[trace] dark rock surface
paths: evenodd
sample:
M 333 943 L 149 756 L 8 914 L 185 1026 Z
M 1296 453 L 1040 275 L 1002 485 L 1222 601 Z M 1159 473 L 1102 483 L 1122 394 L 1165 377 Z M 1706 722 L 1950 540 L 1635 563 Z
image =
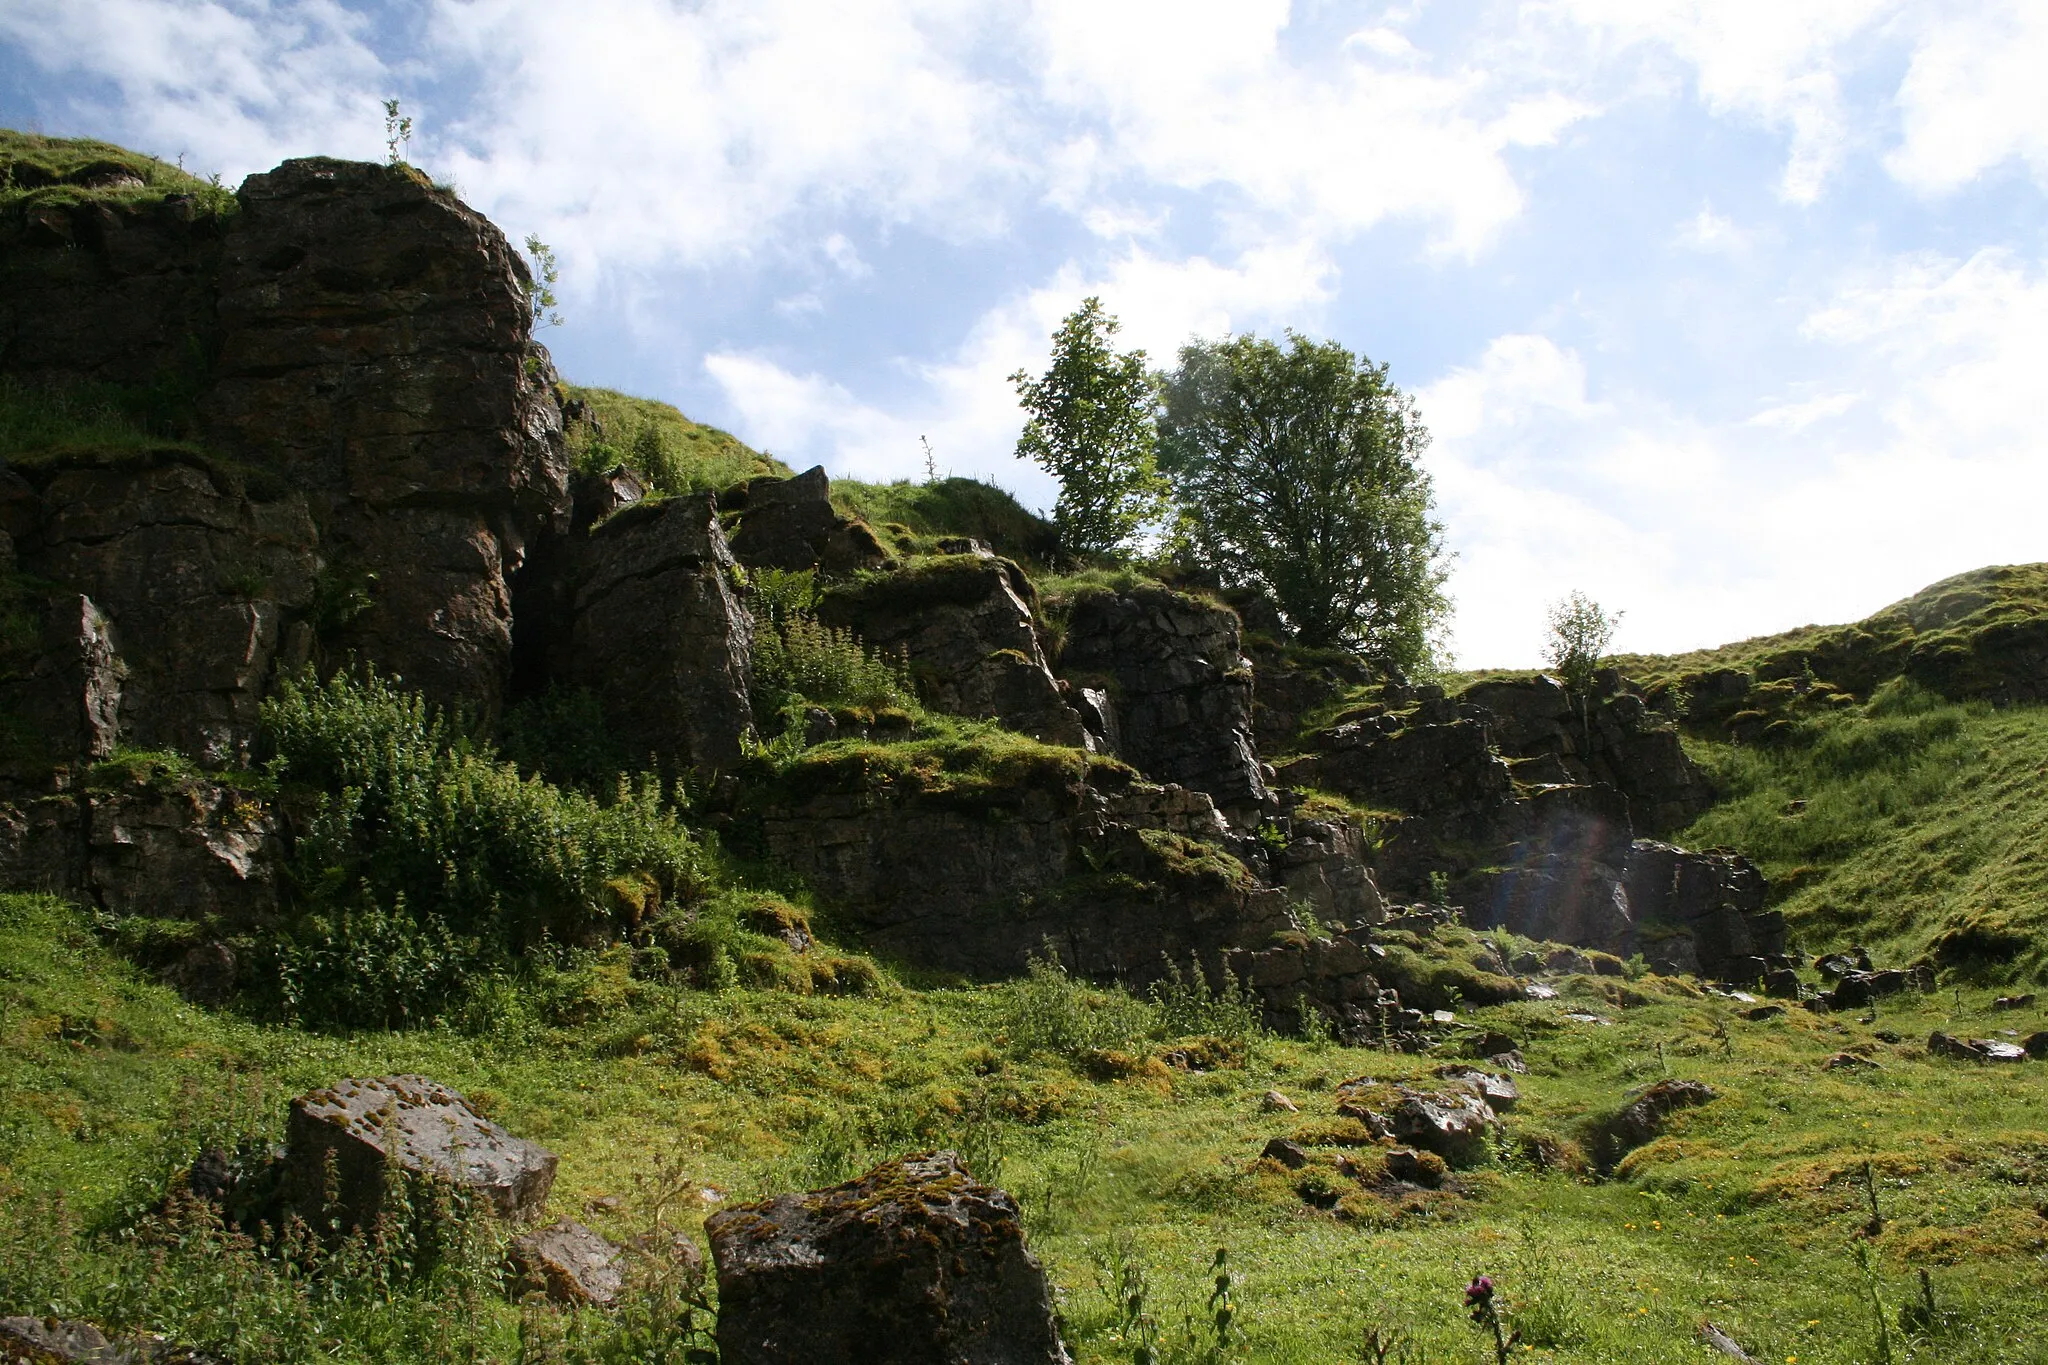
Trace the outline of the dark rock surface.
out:
M 87 793 L 86 864 L 82 890 L 110 913 L 245 927 L 271 922 L 276 916 L 283 845 L 276 814 L 264 803 L 233 786 L 197 779 L 126 782 L 116 787 L 96 788 Z
M 287 1125 L 286 1183 L 293 1203 L 302 1210 L 319 1211 L 327 1201 L 323 1174 L 331 1154 L 335 1180 L 333 1207 L 346 1226 L 365 1226 L 376 1217 L 388 1168 L 445 1180 L 482 1199 L 497 1216 L 511 1221 L 532 1221 L 544 1207 L 554 1179 L 558 1158 L 539 1145 L 515 1137 L 475 1112 L 461 1094 L 424 1077 L 404 1075 L 346 1081 L 293 1099 Z
M 718 1347 L 726 1365 L 803 1365 L 858 1360 L 881 1365 L 1062 1365 L 1069 1358 L 1058 1336 L 1049 1287 L 1039 1264 L 1025 1246 L 1018 1208 L 1008 1194 L 975 1181 L 952 1152 L 938 1152 L 894 1160 L 847 1184 L 720 1211 L 707 1221 L 719 1286 Z
M 119 738 L 119 711 L 123 674 L 110 622 L 92 599 L 66 589 L 50 589 L 14 605 L 17 621 L 32 628 L 0 638 L 0 799 L 48 794 L 57 769 L 75 770 L 110 755 Z
M 213 1357 L 168 1342 L 157 1336 L 134 1337 L 110 1341 L 98 1327 L 83 1321 L 17 1316 L 0 1318 L 0 1365 L 218 1365 Z
M 121 741 L 139 748 L 172 748 L 210 765 L 242 767 L 251 763 L 260 700 L 290 624 L 311 605 L 315 586 L 315 532 L 303 498 L 272 489 L 267 500 L 252 496 L 243 480 L 198 457 L 167 451 L 136 466 L 61 469 L 48 476 L 40 487 L 36 532 L 19 550 L 23 570 L 87 595 L 102 614 L 122 665 L 117 721 Z
M 1927 1044 L 1928 1055 L 1968 1061 L 2008 1063 L 2026 1061 L 2031 1054 L 2029 1048 L 1997 1040 L 1957 1038 L 1938 1030 L 1930 1034 Z
M 1682 1079 L 1667 1079 L 1655 1082 L 1608 1120 L 1602 1135 L 1607 1150 L 1605 1156 L 1610 1160 L 1651 1141 L 1662 1133 L 1670 1115 L 1682 1109 L 1703 1105 L 1717 1098 L 1719 1093 L 1706 1084 Z
M 1114 702 L 1120 742 L 1116 753 L 1149 777 L 1209 793 L 1234 823 L 1250 823 L 1270 798 L 1251 739 L 1252 669 L 1241 650 L 1238 618 L 1226 608 L 1164 589 L 1142 588 L 1129 593 L 1086 593 L 1072 605 L 1058 668 L 1074 686 L 1103 687 Z
M 1144 983 L 1160 976 L 1164 957 L 1184 964 L 1191 953 L 1212 966 L 1224 949 L 1296 927 L 1284 891 L 1265 886 L 1223 848 L 1174 832 L 1172 824 L 1214 817 L 1204 800 L 1166 801 L 1158 790 L 1128 799 L 1087 786 L 1076 774 L 1049 768 L 1014 775 L 1009 785 L 969 796 L 890 785 L 819 791 L 770 803 L 759 815 L 764 851 L 803 876 L 874 948 L 919 964 L 981 976 L 1015 974 L 1049 937 L 1070 969 L 1082 975 Z
M 753 620 L 735 591 L 734 562 L 709 499 L 682 497 L 627 507 L 597 527 L 577 550 L 570 624 L 554 667 L 560 676 L 596 694 L 615 733 L 636 751 L 633 758 L 673 772 L 688 767 L 707 772 L 732 768 L 753 722 L 749 697 Z
M 508 1291 L 515 1299 L 534 1292 L 562 1305 L 608 1307 L 616 1300 L 624 1284 L 622 1249 L 580 1223 L 562 1218 L 552 1225 L 514 1237 L 507 1249 Z
M 830 482 L 822 467 L 814 467 L 792 478 L 758 477 L 721 499 L 721 509 L 739 508 L 740 524 L 732 539 L 733 554 L 746 566 L 792 570 L 817 569 L 822 575 L 837 576 L 882 565 L 889 557 L 866 523 L 839 515 L 830 502 Z
M 214 381 L 201 403 L 208 438 L 227 454 L 280 469 L 311 503 L 328 572 L 369 586 L 367 609 L 330 632 L 330 650 L 353 650 L 443 702 L 464 701 L 491 715 L 501 699 L 511 650 L 511 582 L 532 539 L 567 517 L 567 470 L 552 366 L 530 335 L 526 266 L 495 226 L 411 169 L 308 157 L 246 180 L 222 252 L 217 305 L 221 340 Z
M 872 650 L 905 660 L 922 702 L 948 714 L 989 719 L 1052 744 L 1088 747 L 1091 737 L 1049 668 L 1034 618 L 1035 593 L 1022 571 L 1010 561 L 985 554 L 963 554 L 922 561 L 908 571 L 833 590 L 819 602 L 819 618 L 828 625 L 851 630 Z

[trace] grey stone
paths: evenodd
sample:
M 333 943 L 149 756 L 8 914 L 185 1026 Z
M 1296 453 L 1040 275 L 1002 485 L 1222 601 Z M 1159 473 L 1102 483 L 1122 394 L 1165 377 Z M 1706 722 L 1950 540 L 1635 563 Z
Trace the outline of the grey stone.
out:
M 376 1218 L 387 1175 L 395 1170 L 450 1181 L 458 1190 L 478 1196 L 500 1219 L 531 1222 L 545 1206 L 554 1178 L 558 1159 L 543 1147 L 515 1137 L 474 1111 L 460 1093 L 422 1076 L 402 1075 L 342 1082 L 293 1099 L 287 1127 L 286 1181 L 295 1205 L 318 1216 L 330 1192 L 323 1188 L 330 1154 L 334 1172 L 333 1207 L 346 1226 L 366 1226 Z
M 534 1292 L 556 1303 L 574 1306 L 610 1307 L 616 1300 L 624 1284 L 622 1249 L 585 1226 L 562 1218 L 552 1225 L 514 1237 L 508 1247 L 508 1290 L 515 1299 Z
M 707 1221 L 719 1286 L 718 1347 L 725 1365 L 817 1365 L 821 1362 L 861 1360 L 878 1365 L 923 1365 L 940 1361 L 977 1365 L 1063 1365 L 1069 1359 L 1059 1337 L 1049 1286 L 1035 1257 L 1026 1249 L 1017 1206 L 1008 1194 L 976 1181 L 952 1152 L 939 1152 L 895 1160 L 848 1184 L 720 1211 Z
M 1427 1094 L 1409 1093 L 1394 1106 L 1388 1115 L 1393 1137 L 1401 1143 L 1433 1152 L 1455 1167 L 1474 1164 L 1486 1156 L 1488 1137 L 1499 1124 L 1492 1108 L 1479 1096 L 1462 1090 Z

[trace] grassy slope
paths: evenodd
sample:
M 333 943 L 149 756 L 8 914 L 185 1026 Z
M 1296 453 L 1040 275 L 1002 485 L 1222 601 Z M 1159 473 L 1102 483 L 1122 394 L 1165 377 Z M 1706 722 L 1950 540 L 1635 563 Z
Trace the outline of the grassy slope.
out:
M 566 432 L 571 458 L 579 470 L 603 474 L 622 462 L 646 473 L 658 491 L 674 494 L 722 489 L 762 475 L 789 476 L 793 471 L 774 457 L 755 451 L 725 431 L 692 421 L 671 405 L 600 388 L 566 385 L 569 400 L 582 403 L 594 420 L 573 421 Z
M 225 212 L 232 204 L 231 192 L 159 159 L 104 142 L 87 139 L 62 139 L 0 128 L 0 211 L 21 211 L 44 205 L 64 206 L 94 200 L 137 206 L 155 203 L 174 193 L 193 195 L 210 212 Z
M 74 1311 L 128 1310 L 169 1329 L 205 1320 L 192 1302 L 98 1285 L 90 1258 L 59 1267 L 42 1196 L 61 1188 L 86 1227 L 131 1217 L 203 1138 L 278 1131 L 288 1094 L 350 1073 L 423 1070 L 473 1094 L 513 1130 L 545 1141 L 563 1156 L 554 1207 L 621 1236 L 645 1224 L 648 1175 L 665 1156 L 688 1186 L 747 1196 L 844 1175 L 870 1156 L 937 1141 L 1000 1157 L 1002 1183 L 1020 1192 L 1082 1361 L 1124 1360 L 1094 1262 L 1121 1241 L 1148 1270 L 1170 1341 L 1199 1300 L 1212 1247 L 1228 1245 L 1239 1284 L 1242 1359 L 1303 1362 L 1348 1359 L 1367 1315 L 1406 1331 L 1440 1361 L 1475 1358 L 1458 1289 L 1476 1268 L 1496 1274 L 1510 1302 L 1569 1310 L 1582 1332 L 1572 1345 L 1525 1353 L 1533 1360 L 1659 1362 L 1691 1357 L 1695 1322 L 1711 1316 L 1765 1359 L 1840 1364 L 1872 1359 L 1870 1317 L 1850 1250 L 1866 1212 L 1850 1175 L 1873 1160 L 1889 1225 L 1876 1243 L 1880 1290 L 1895 1305 L 1920 1266 L 1962 1322 L 1930 1359 L 2048 1361 L 2048 1309 L 2028 1291 L 2048 1242 L 2048 1069 L 1962 1067 L 1875 1040 L 1870 1026 L 1801 1011 L 1753 1024 L 1673 987 L 1575 978 L 1564 1003 L 1523 1002 L 1471 1014 L 1522 1038 L 1533 1069 L 1511 1130 L 1564 1136 L 1666 1066 L 1725 1092 L 1603 1183 L 1535 1170 L 1512 1159 L 1469 1176 L 1469 1194 L 1357 1223 L 1306 1206 L 1286 1175 L 1255 1160 L 1266 1138 L 1331 1122 L 1333 1083 L 1360 1073 L 1396 1078 L 1425 1071 L 1427 1060 L 1268 1039 L 1245 1066 L 1197 1076 L 1145 1067 L 1132 1079 L 1102 1083 L 1053 1054 L 1020 1057 L 1007 1043 L 1023 987 L 897 992 L 866 1000 L 658 990 L 616 1000 L 575 1027 L 526 1026 L 483 1039 L 440 1030 L 330 1037 L 250 1024 L 188 1007 L 101 951 L 73 912 L 49 900 L 0 899 L 0 1070 L 1 1311 L 41 1310 L 51 1294 Z M 2036 1018 L 1986 1014 L 1983 992 L 1887 1005 L 1880 1022 L 1915 1040 L 1933 1026 L 1974 1034 Z M 503 1359 L 517 1333 L 514 1309 L 482 1305 L 447 1339 Z M 411 1347 L 337 1337 L 332 1359 L 405 1359 Z M 1822 1073 L 1819 1060 L 1847 1046 L 1871 1052 L 1881 1071 Z M 1257 1112 L 1269 1085 L 1303 1105 L 1300 1118 Z M 1613 1027 L 1564 1020 L 1566 1005 L 1598 1010 Z M 621 1208 L 585 1213 L 586 1199 L 622 1195 Z

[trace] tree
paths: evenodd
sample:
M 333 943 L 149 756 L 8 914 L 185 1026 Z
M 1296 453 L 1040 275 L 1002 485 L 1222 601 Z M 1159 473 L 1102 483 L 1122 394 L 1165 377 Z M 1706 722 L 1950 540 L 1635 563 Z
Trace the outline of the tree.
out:
M 1593 676 L 1610 645 L 1623 614 L 1608 615 L 1597 602 L 1576 589 L 1566 597 L 1551 604 L 1547 610 L 1548 636 L 1545 647 L 1545 661 L 1570 691 L 1581 696 L 1590 691 Z
M 1141 528 L 1159 515 L 1164 487 L 1156 468 L 1155 390 L 1142 349 L 1118 353 L 1111 342 L 1120 325 L 1092 295 L 1054 333 L 1051 366 L 1036 380 L 1021 370 L 1010 376 L 1029 419 L 1017 443 L 1017 457 L 1031 459 L 1057 479 L 1061 489 L 1053 517 L 1062 551 L 1070 556 L 1112 553 L 1128 545 Z
M 1355 649 L 1381 663 L 1409 670 L 1428 667 L 1447 608 L 1442 527 L 1433 517 L 1432 484 L 1418 461 L 1429 439 L 1411 400 L 1387 379 L 1387 369 L 1332 342 L 1315 342 L 1289 331 L 1287 347 L 1249 334 L 1185 346 L 1166 384 L 1160 463 L 1176 487 L 1192 552 L 1227 581 L 1266 590 L 1306 645 Z

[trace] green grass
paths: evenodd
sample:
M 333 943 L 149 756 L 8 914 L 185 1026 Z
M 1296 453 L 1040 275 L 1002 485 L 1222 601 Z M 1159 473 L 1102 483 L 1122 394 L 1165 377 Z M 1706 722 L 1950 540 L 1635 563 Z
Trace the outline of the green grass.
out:
M 992 484 L 960 476 L 920 483 L 899 480 L 883 485 L 843 479 L 833 482 L 833 500 L 844 514 L 864 519 L 892 541 L 899 553 L 931 553 L 940 538 L 967 537 L 979 540 L 994 552 L 1033 567 L 1047 562 L 1057 546 L 1052 525 L 1021 506 L 1011 494 Z
M 776 458 L 753 450 L 725 431 L 692 421 L 671 405 L 602 388 L 564 385 L 569 400 L 584 404 L 586 417 L 570 423 L 566 435 L 572 461 L 579 471 L 601 475 L 623 463 L 646 476 L 656 492 L 672 495 L 721 490 L 761 476 L 789 477 L 793 471 Z
M 1169 1347 L 1201 1313 L 1214 1247 L 1228 1246 L 1239 1308 L 1235 1358 L 1266 1363 L 1348 1360 L 1367 1321 L 1401 1330 L 1439 1362 L 1477 1359 L 1459 1290 L 1475 1269 L 1493 1274 L 1512 1312 L 1546 1304 L 1542 1319 L 1575 1342 L 1522 1354 L 1537 1361 L 1659 1362 L 1700 1357 L 1694 1326 L 1710 1317 L 1763 1359 L 1842 1365 L 1876 1359 L 1853 1248 L 1864 1220 L 1861 1161 L 1872 1161 L 1888 1226 L 1875 1241 L 1878 1287 L 1894 1312 L 1923 1266 L 1955 1327 L 1910 1358 L 2010 1362 L 2048 1360 L 2037 1260 L 2048 1245 L 2048 1071 L 2031 1064 L 1996 1071 L 1925 1058 L 1916 1043 L 1933 1027 L 1974 1036 L 2039 1019 L 1989 1012 L 1986 991 L 1886 1002 L 1878 1022 L 1908 1040 L 1892 1046 L 1855 1021 L 1797 1011 L 1754 1024 L 1674 983 L 1573 978 L 1562 1002 L 1514 1002 L 1465 1016 L 1518 1037 L 1533 1069 L 1498 1159 L 1458 1177 L 1462 1190 L 1390 1203 L 1362 1190 L 1336 1166 L 1343 1149 L 1318 1146 L 1310 1173 L 1287 1173 L 1256 1158 L 1270 1136 L 1337 1134 L 1333 1087 L 1348 1077 L 1423 1078 L 1435 1061 L 1268 1038 L 1206 1075 L 1171 1069 L 1139 1006 L 1099 995 L 1083 1015 L 1032 983 L 845 997 L 666 986 L 585 997 L 585 1007 L 483 1031 L 309 1033 L 188 1007 L 98 946 L 78 912 L 46 898 L 0 898 L 0 1187 L 0 1311 L 72 1311 L 200 1334 L 223 1331 L 208 1297 L 241 1291 L 195 1262 L 174 1261 L 150 1293 L 117 1292 L 105 1277 L 166 1178 L 204 1142 L 276 1137 L 290 1094 L 349 1075 L 418 1070 L 457 1086 L 510 1127 L 562 1155 L 553 1208 L 621 1238 L 644 1226 L 660 1182 L 742 1199 L 837 1178 L 903 1149 L 952 1144 L 1021 1196 L 1033 1244 L 1060 1289 L 1069 1342 L 1081 1362 L 1127 1360 L 1097 1263 L 1123 1256 L 1142 1268 Z M 301 1360 L 512 1359 L 520 1315 L 453 1275 L 390 1293 L 378 1308 L 308 1310 Z M 1568 1145 L 1664 1068 L 1722 1091 L 1603 1181 L 1570 1173 Z M 1144 1053 L 1110 1068 L 1092 1054 L 1096 1036 L 1042 1046 L 1022 1029 L 1136 1010 L 1102 1036 Z M 1819 1062 L 1846 1047 L 1870 1053 L 1881 1070 L 1825 1073 Z M 1258 1097 L 1277 1086 L 1302 1106 L 1301 1115 L 1261 1115 Z M 1307 1204 L 1298 1189 L 1323 1185 L 1342 1196 L 1335 1211 Z M 447 1314 L 431 1348 L 402 1326 Z M 237 1359 L 263 1359 L 217 1334 L 204 1339 Z M 1567 1007 L 1614 1019 L 1611 1028 L 1565 1020 Z M 713 1205 L 699 1199 L 684 1217 L 692 1228 Z M 1565 1153 L 1550 1170 L 1521 1153 Z
M 1699 750 L 1725 795 L 1676 841 L 1689 846 L 1729 845 L 1756 859 L 1773 883 L 1797 940 L 1812 951 L 1865 941 L 1896 962 L 1920 958 L 1988 980 L 2038 979 L 2048 966 L 2048 708 L 1947 702 L 1908 683 L 1882 688 L 1870 703 L 1802 722 L 1767 745 L 1700 744 Z
M 0 128 L 0 213 L 21 213 L 42 206 L 66 206 L 97 201 L 134 209 L 152 205 L 175 193 L 191 195 L 205 212 L 221 215 L 234 209 L 234 196 L 214 178 L 204 180 L 160 159 L 97 140 L 55 138 Z

